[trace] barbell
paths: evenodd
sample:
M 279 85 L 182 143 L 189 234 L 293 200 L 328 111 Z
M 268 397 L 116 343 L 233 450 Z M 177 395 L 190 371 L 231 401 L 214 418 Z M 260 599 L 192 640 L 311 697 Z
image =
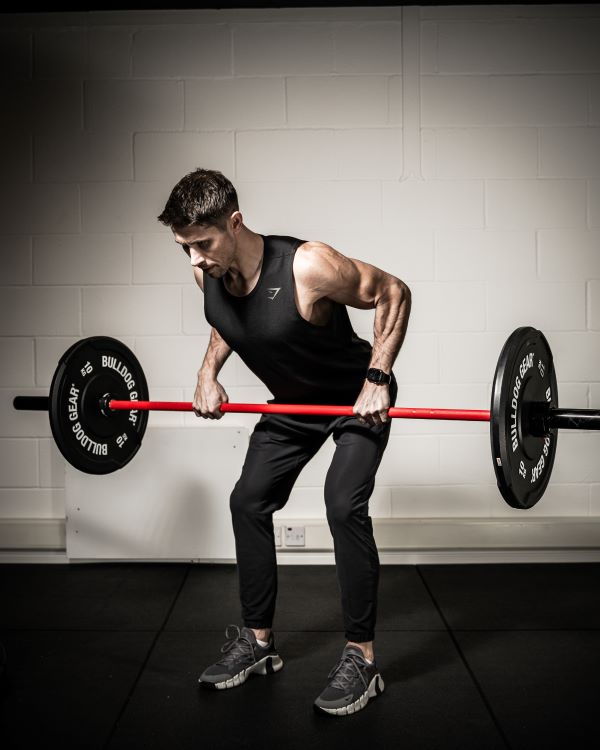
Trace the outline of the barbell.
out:
M 600 410 L 559 409 L 556 376 L 552 354 L 544 333 L 532 327 L 520 327 L 510 335 L 502 349 L 494 375 L 490 410 L 442 409 L 392 407 L 387 411 L 390 418 L 478 421 L 489 421 L 493 464 L 499 490 L 507 503 L 513 508 L 528 509 L 537 503 L 548 485 L 556 453 L 558 429 L 600 430 Z M 62 355 L 52 379 L 49 396 L 16 396 L 13 402 L 14 408 L 22 410 L 47 410 L 53 436 L 61 453 L 69 463 L 82 472 L 93 474 L 108 474 L 124 467 L 139 450 L 147 424 L 148 411 L 193 411 L 192 402 L 154 402 L 148 400 L 148 387 L 142 367 L 132 351 L 116 338 L 99 336 L 83 339 L 72 346 Z M 353 406 L 296 404 L 260 404 L 222 403 L 221 412 L 354 416 Z

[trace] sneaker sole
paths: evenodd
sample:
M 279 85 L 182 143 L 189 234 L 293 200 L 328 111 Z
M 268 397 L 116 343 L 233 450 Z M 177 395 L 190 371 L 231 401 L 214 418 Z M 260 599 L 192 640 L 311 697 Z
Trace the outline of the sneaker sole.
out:
M 199 679 L 200 685 L 212 689 L 222 690 L 240 686 L 245 682 L 249 675 L 253 673 L 261 675 L 272 674 L 279 671 L 283 666 L 283 661 L 279 655 L 268 655 L 249 667 L 242 670 L 225 681 L 219 682 L 212 682 Z
M 347 715 L 355 713 L 363 709 L 367 704 L 371 698 L 375 698 L 383 692 L 385 688 L 384 682 L 380 674 L 376 674 L 373 678 L 366 691 L 353 703 L 343 707 L 335 708 L 328 708 L 321 706 L 315 702 L 314 707 L 318 712 L 322 711 L 330 715 L 337 716 Z

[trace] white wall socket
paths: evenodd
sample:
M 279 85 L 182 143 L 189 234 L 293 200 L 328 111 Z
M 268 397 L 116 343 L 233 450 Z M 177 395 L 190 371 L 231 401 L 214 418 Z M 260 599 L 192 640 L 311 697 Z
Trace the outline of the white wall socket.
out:
M 305 527 L 289 527 L 285 526 L 285 545 L 289 547 L 294 546 L 305 546 Z

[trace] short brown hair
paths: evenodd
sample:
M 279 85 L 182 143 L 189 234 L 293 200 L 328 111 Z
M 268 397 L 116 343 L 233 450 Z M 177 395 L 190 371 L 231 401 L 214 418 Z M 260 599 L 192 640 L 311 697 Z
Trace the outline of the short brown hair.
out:
M 239 209 L 237 193 L 233 185 L 221 172 L 199 168 L 184 176 L 173 188 L 162 213 L 157 217 L 160 222 L 172 228 L 182 228 L 194 225 L 207 225 L 225 229 L 227 219 L 231 214 Z

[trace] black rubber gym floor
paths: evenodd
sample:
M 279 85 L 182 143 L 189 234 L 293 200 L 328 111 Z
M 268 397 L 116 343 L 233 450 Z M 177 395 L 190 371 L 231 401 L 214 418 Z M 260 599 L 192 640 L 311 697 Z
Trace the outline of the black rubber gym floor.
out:
M 334 566 L 279 566 L 278 608 L 273 628 L 284 669 L 267 677 L 252 675 L 242 687 L 214 692 L 198 689 L 197 678 L 204 668 L 218 659 L 228 623 L 240 625 L 236 565 L 104 564 L 0 565 L 0 639 L 8 655 L 1 686 L 0 741 L 1 748 L 123 748 L 216 749 L 281 747 L 285 750 L 351 748 L 519 750 L 597 747 L 600 739 L 600 563 L 381 566 L 375 653 L 387 689 L 357 714 L 341 718 L 315 714 L 312 706 L 345 645 L 336 575 Z

